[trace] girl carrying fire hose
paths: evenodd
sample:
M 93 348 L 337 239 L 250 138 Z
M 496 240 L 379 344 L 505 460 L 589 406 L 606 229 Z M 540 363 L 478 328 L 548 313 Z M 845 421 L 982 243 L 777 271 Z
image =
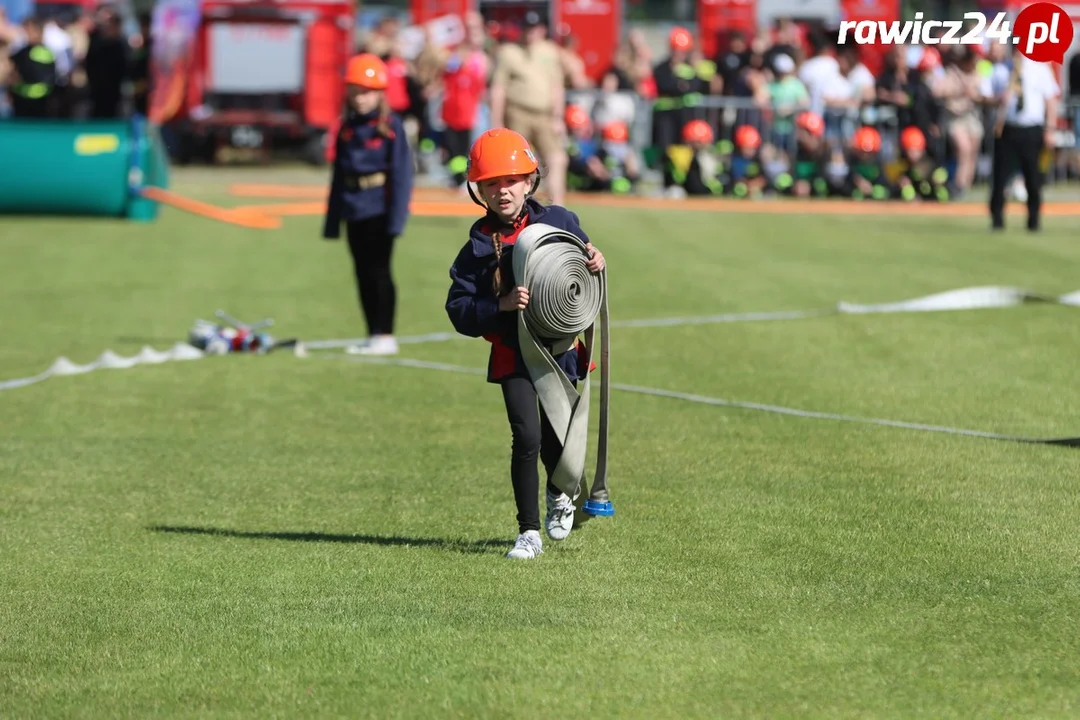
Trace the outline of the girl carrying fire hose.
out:
M 345 221 L 360 299 L 369 334 L 364 342 L 347 350 L 353 354 L 390 355 L 398 353 L 394 330 L 396 291 L 391 273 L 391 260 L 394 241 L 405 229 L 414 173 L 412 156 L 400 118 L 389 110 L 385 97 L 389 77 L 386 65 L 374 54 L 360 54 L 349 61 L 346 71 L 348 106 L 336 138 L 332 179 L 323 233 L 325 239 L 339 239 L 341 222 Z
M 511 475 L 520 533 L 508 559 L 532 559 L 543 553 L 540 533 L 538 456 L 547 472 L 545 529 L 552 540 L 564 540 L 572 530 L 575 508 L 572 499 L 549 482 L 561 455 L 561 444 L 542 409 L 518 343 L 516 314 L 529 304 L 528 289 L 515 284 L 512 256 L 518 234 L 531 223 L 544 223 L 573 234 L 585 242 L 590 258 L 585 266 L 596 274 L 605 268 L 605 257 L 590 244 L 574 213 L 559 205 L 543 206 L 532 197 L 540 184 L 540 169 L 535 155 L 524 136 L 501 127 L 483 133 L 471 147 L 467 176 L 471 196 L 488 212 L 471 227 L 469 238 L 449 270 L 452 283 L 445 308 L 456 331 L 470 337 L 483 337 L 492 344 L 487 377 L 489 383 L 500 384 L 512 433 Z M 583 379 L 592 368 L 583 367 L 585 355 L 579 343 L 554 358 L 571 383 Z M 475 182 L 480 198 L 472 191 Z

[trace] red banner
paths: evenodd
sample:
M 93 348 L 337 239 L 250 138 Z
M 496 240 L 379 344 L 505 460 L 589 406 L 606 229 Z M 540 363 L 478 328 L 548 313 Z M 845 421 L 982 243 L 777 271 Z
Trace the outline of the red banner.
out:
M 578 42 L 577 51 L 585 63 L 587 75 L 595 81 L 599 81 L 612 64 L 620 39 L 623 14 L 623 0 L 556 0 L 553 4 L 553 20 L 555 28 L 568 31 Z
M 841 0 L 841 21 L 882 21 L 886 22 L 899 21 L 901 17 L 900 0 Z M 882 69 L 884 55 L 891 50 L 891 46 L 879 44 L 859 46 L 861 60 L 876 77 Z
M 757 7 L 756 0 L 698 0 L 698 15 L 700 31 L 700 42 L 705 58 L 713 59 L 721 52 L 726 50 L 731 34 L 736 31 L 742 31 L 749 41 L 756 32 L 756 21 Z

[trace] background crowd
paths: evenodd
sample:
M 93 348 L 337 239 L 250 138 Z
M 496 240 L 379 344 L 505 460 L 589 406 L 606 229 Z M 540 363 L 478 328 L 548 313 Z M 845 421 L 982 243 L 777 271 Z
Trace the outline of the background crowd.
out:
M 731 191 L 740 153 L 760 170 L 766 190 L 790 190 L 795 167 L 812 147 L 821 164 L 850 162 L 855 140 L 877 146 L 874 154 L 884 163 L 903 158 L 905 143 L 921 143 L 925 157 L 948 174 L 948 198 L 960 197 L 990 174 L 995 111 L 1012 65 L 1011 53 L 1005 45 L 945 47 L 899 46 L 887 53 L 875 73 L 861 61 L 856 45 L 836 45 L 834 33 L 782 19 L 753 36 L 731 33 L 716 57 L 706 57 L 693 33 L 683 27 L 660 33 L 631 28 L 598 82 L 588 76 L 576 39 L 529 12 L 520 23 L 486 22 L 478 12 L 461 18 L 462 42 L 444 47 L 430 37 L 419 47 L 406 41 L 400 19 L 389 15 L 358 37 L 357 48 L 382 56 L 391 70 L 390 106 L 406 117 L 422 174 L 461 187 L 468 144 L 492 124 L 521 125 L 542 155 L 556 201 L 566 188 L 630 192 L 646 177 L 663 178 L 665 187 L 685 186 L 688 172 L 712 192 Z M 0 91 L 0 113 L 48 117 L 111 117 L 147 110 L 150 33 L 148 16 L 123 22 L 116 10 L 106 4 L 91 16 L 26 21 L 17 27 L 0 17 Z M 1059 177 L 1080 177 L 1080 57 L 1078 53 L 1065 68 L 1061 120 L 1043 166 Z M 42 82 L 51 85 L 46 97 L 31 97 Z

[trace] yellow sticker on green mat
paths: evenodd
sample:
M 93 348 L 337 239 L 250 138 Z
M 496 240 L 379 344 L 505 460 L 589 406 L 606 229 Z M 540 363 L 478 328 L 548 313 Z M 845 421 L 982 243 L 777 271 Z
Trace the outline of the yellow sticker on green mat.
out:
M 82 156 L 104 154 L 116 152 L 119 148 L 120 140 L 118 136 L 114 134 L 80 134 L 75 139 L 75 153 Z

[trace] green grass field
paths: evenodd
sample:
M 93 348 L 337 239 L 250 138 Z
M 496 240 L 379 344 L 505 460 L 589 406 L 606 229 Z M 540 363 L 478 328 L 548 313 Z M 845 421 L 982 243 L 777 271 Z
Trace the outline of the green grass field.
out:
M 95 372 L 0 393 L 0 715 L 11 717 L 683 717 L 1054 717 L 1080 714 L 1080 532 L 1080 451 L 783 416 L 614 392 L 610 481 L 617 515 L 591 522 L 532 563 L 502 559 L 517 532 L 509 477 L 509 433 L 498 389 L 479 377 L 355 362 L 332 352 L 301 359 L 284 352 Z M 1077 309 L 1031 304 L 1003 310 L 827 317 L 807 320 L 618 330 L 612 337 L 616 382 L 807 409 L 1037 436 L 1080 435 Z M 37 374 L 61 355 L 86 363 L 108 348 L 124 355 L 183 341 L 194 319 L 223 308 L 241 318 L 275 317 L 275 335 L 313 340 L 363 335 L 345 245 L 319 240 L 319 218 L 290 218 L 280 232 L 244 231 L 167 210 L 152 227 L 90 219 L 4 219 L 0 225 L 0 380 Z M 608 258 L 613 317 L 623 319 L 827 307 L 838 301 L 889 302 L 965 286 L 1002 284 L 1055 294 L 1080 289 L 1077 219 L 1047 219 L 1045 233 L 989 235 L 985 219 L 813 217 L 579 209 L 586 228 Z M 470 224 L 464 219 L 414 218 L 396 254 L 401 335 L 446 331 L 447 270 Z M 488 344 L 466 340 L 404 347 L 405 357 L 483 367 Z M 200 196 L 225 204 L 222 186 L 203 185 Z

